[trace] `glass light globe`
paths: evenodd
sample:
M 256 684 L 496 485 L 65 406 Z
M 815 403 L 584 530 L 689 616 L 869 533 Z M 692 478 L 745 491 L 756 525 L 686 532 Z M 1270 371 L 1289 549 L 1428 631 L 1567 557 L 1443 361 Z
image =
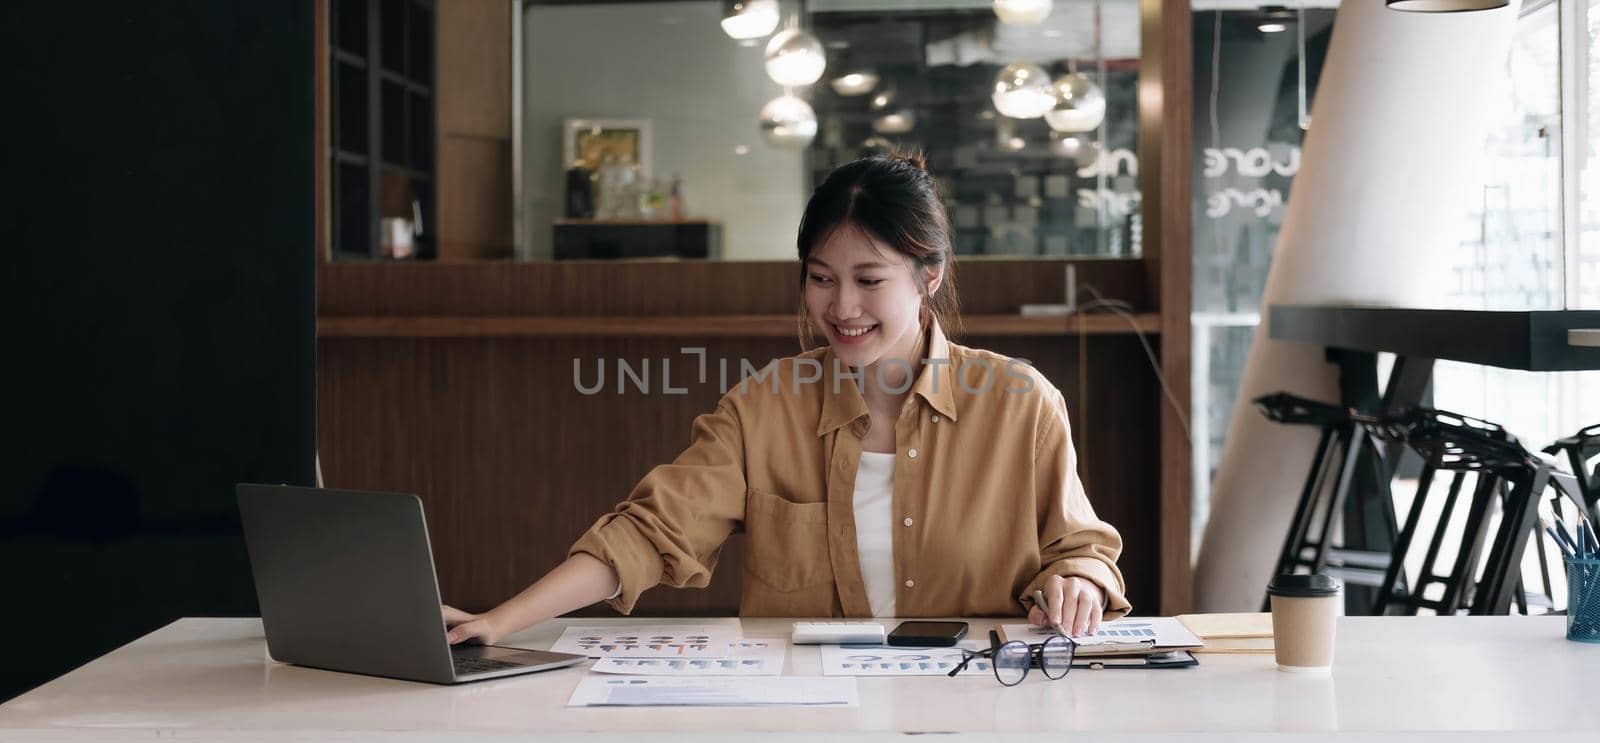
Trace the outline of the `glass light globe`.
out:
M 881 111 L 885 110 L 895 101 L 896 95 L 896 91 L 891 88 L 882 91 L 872 97 L 869 106 L 872 111 Z
M 992 100 L 995 107 L 1001 114 L 1012 118 L 1025 119 L 1039 118 L 1056 105 L 1056 98 L 1047 74 L 1041 67 L 1027 63 L 1015 63 L 1004 68 L 996 78 Z
M 863 95 L 872 91 L 877 85 L 879 81 L 879 75 L 870 71 L 863 70 L 849 73 L 834 79 L 829 83 L 834 91 L 841 96 L 851 97 Z
M 875 117 L 872 121 L 872 127 L 874 131 L 883 134 L 902 134 L 910 131 L 914 128 L 916 121 L 915 112 L 909 109 L 902 109 Z
M 822 44 L 813 36 L 797 28 L 788 28 L 776 34 L 768 42 L 765 52 L 765 68 L 769 77 L 778 84 L 787 87 L 803 86 L 815 83 L 823 74 L 826 63 L 825 53 Z
M 773 146 L 795 149 L 805 148 L 814 138 L 819 128 L 815 112 L 807 102 L 790 94 L 785 94 L 768 102 L 760 111 L 760 124 L 765 140 Z
M 1051 129 L 1061 132 L 1085 132 L 1092 131 L 1099 127 L 1105 117 L 1106 103 L 1103 91 L 1084 73 L 1072 73 L 1058 78 L 1051 86 L 1055 99 L 1054 106 L 1043 115 Z
M 1040 23 L 1050 14 L 1052 7 L 1052 0 L 994 0 L 993 8 L 996 15 L 1002 23 L 1017 25 L 1031 25 Z
M 776 28 L 780 20 L 780 12 L 777 0 L 728 0 L 723 3 L 724 9 L 721 26 L 727 35 L 734 39 L 745 40 L 760 38 L 771 34 Z

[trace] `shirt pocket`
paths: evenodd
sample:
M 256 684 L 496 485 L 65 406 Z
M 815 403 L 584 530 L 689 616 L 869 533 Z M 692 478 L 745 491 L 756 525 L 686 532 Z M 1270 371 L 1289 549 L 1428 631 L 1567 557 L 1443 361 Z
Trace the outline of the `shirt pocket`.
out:
M 827 506 L 826 502 L 798 503 L 781 496 L 749 488 L 747 494 L 745 521 L 746 543 L 745 570 L 761 582 L 780 592 L 797 592 L 831 579 L 831 572 L 828 562 L 827 521 Z

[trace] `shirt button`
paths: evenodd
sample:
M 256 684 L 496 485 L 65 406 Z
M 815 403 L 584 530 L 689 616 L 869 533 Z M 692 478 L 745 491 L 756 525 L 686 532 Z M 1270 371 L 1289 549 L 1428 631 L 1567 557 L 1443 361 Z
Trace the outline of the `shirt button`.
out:
M 913 588 L 915 585 L 915 581 L 907 579 L 904 583 L 905 587 L 909 588 Z
M 934 414 L 930 417 L 932 422 L 936 423 L 940 421 L 940 417 L 938 414 Z
M 908 450 L 908 458 L 914 459 L 918 456 L 918 452 L 915 448 Z
M 906 527 L 912 526 L 914 522 L 912 517 L 906 517 L 903 522 Z

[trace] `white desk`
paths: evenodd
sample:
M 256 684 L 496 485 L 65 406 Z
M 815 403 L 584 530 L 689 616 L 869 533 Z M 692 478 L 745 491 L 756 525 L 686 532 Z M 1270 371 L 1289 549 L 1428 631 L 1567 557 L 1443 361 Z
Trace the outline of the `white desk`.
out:
M 1392 740 L 1416 731 L 1475 732 L 1484 740 L 1523 739 L 1600 741 L 1600 646 L 1568 642 L 1560 617 L 1342 618 L 1332 677 L 1310 678 L 1277 672 L 1270 656 L 1204 655 L 1198 668 L 1160 671 L 1078 670 L 1053 683 L 1034 673 L 1019 687 L 1003 688 L 990 677 L 861 678 L 859 709 L 572 709 L 564 706 L 585 667 L 449 687 L 325 672 L 270 662 L 258 619 L 187 619 L 174 623 L 0 707 L 0 740 L 178 739 L 185 740 L 339 739 L 476 740 L 530 735 L 638 741 L 659 732 L 697 740 L 746 740 L 754 733 L 789 733 L 791 739 L 885 739 L 913 732 L 961 733 L 978 740 L 1062 739 L 1063 730 L 1094 733 L 1078 740 L 1145 740 L 1192 732 L 1214 740 L 1236 740 L 1257 734 Z M 506 644 L 547 649 L 567 622 L 555 621 L 512 637 Z M 819 675 L 820 661 L 816 647 L 794 647 L 785 673 Z M 745 620 L 746 637 L 784 636 L 790 623 L 777 620 Z M 990 621 L 974 619 L 973 634 L 982 637 Z

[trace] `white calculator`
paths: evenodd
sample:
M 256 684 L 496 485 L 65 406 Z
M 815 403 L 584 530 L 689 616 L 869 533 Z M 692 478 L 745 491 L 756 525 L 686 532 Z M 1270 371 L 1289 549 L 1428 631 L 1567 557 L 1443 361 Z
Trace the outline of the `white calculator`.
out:
M 830 621 L 798 621 L 793 623 L 791 643 L 799 645 L 834 644 L 886 644 L 886 630 L 883 625 L 875 622 L 856 620 L 832 620 Z

